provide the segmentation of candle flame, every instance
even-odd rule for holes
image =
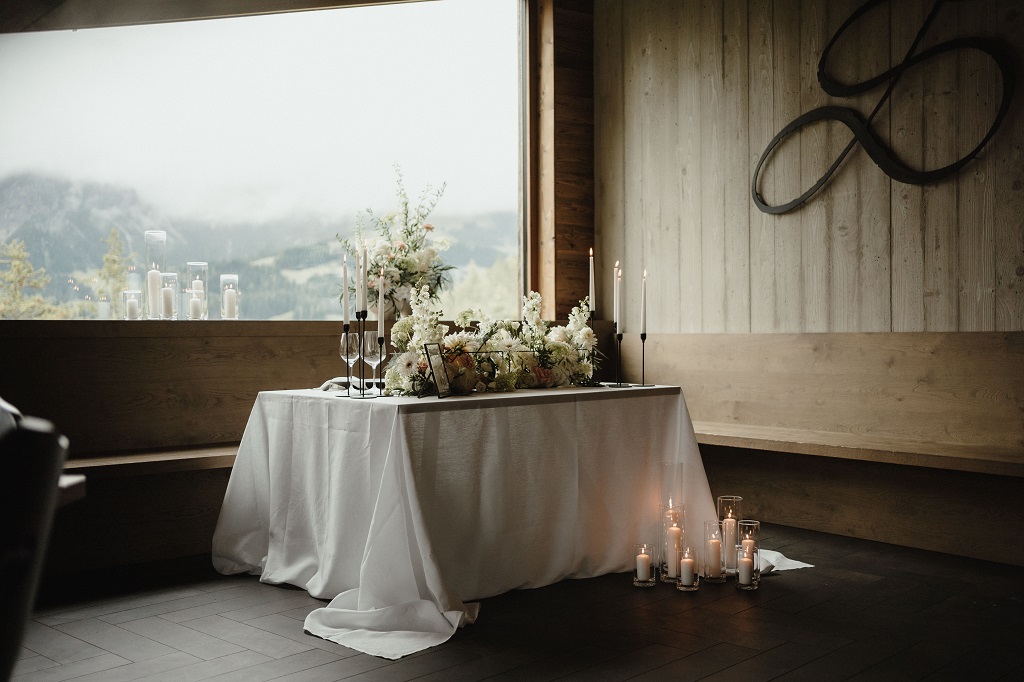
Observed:
[[[643,272],[643,279],[646,279],[647,277],[647,272],[646,268]]]
[[[593,248],[590,248],[589,251],[590,257],[593,257]]]
[[[619,263],[618,259],[615,263],[615,268],[617,271],[619,267]]]

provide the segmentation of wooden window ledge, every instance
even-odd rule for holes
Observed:
[[[91,477],[133,476],[213,469],[230,469],[233,465],[238,449],[238,443],[223,444],[183,449],[172,449],[150,450],[138,452],[121,452],[114,454],[72,459],[65,463],[64,472],[70,474],[85,474]]]

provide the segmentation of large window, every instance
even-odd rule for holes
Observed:
[[[180,272],[178,297],[185,298],[187,261],[207,261],[212,291],[221,274],[238,274],[244,319],[338,319],[343,238],[353,238],[360,216],[366,233],[374,231],[367,207],[380,217],[400,208],[396,194],[399,170],[413,207],[424,192],[445,188],[430,216],[431,237],[451,242],[441,257],[452,267],[452,286],[441,296],[446,316],[476,306],[495,316],[514,316],[517,305],[519,210],[518,2],[514,0],[443,0],[428,2],[131,27],[0,35],[0,317],[121,318],[120,290],[144,286],[145,230],[167,231],[167,268]],[[211,296],[209,319],[219,318],[219,301]]]

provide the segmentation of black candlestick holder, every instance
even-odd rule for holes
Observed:
[[[654,384],[646,384],[645,377],[645,348],[647,335],[645,331],[640,334],[642,347],[641,354],[641,382],[640,387],[650,387]]]
[[[616,344],[616,379],[614,383],[608,385],[612,387],[622,388],[631,386],[630,384],[621,382],[621,346],[623,335],[621,332],[617,332],[615,336]]]
[[[359,343],[360,379],[359,395],[350,396],[354,399],[371,399],[377,396],[366,393],[365,372],[366,367],[365,358],[365,351],[363,345],[363,341],[366,329],[366,324],[368,317],[368,310],[364,310],[355,312],[358,327]]]
[[[349,364],[347,358],[345,361],[348,368],[346,386],[346,397],[351,397],[352,370],[352,366]],[[351,327],[350,323],[343,323],[343,344],[346,344],[347,349],[348,336]]]
[[[384,358],[384,350],[385,338],[383,335],[383,321],[378,321],[378,335],[377,339],[378,349],[378,372],[380,375],[377,387],[378,395],[383,396],[383,392],[382,392],[384,384],[383,374],[384,370],[383,364]]]

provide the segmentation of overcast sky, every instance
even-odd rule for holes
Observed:
[[[442,0],[433,2],[134,27],[0,35],[0,178],[22,170],[58,174],[77,180],[94,180],[136,187],[143,199],[172,214],[212,220],[265,219],[301,211],[346,218],[369,206],[381,214],[394,207],[394,164],[401,165],[412,198],[427,184],[449,183],[439,213],[516,208],[518,169],[517,0]]]

